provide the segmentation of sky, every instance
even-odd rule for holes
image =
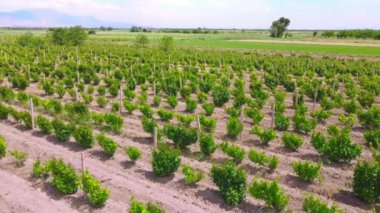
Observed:
[[[108,23],[131,23],[138,26],[174,28],[187,28],[204,27],[209,28],[268,29],[272,21],[282,16],[291,19],[290,29],[380,29],[380,0],[0,0],[0,12],[13,12],[23,10],[45,9],[52,10],[72,16],[91,16],[98,20]],[[0,26],[12,24],[15,17],[0,19]],[[50,17],[44,17],[44,24],[55,25],[48,20],[55,20]],[[35,25],[39,25],[39,20],[33,20]],[[55,16],[51,12],[48,16]]]

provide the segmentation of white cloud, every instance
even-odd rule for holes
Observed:
[[[27,9],[52,9],[74,15],[93,16],[100,20],[117,22],[134,23],[138,25],[158,27],[193,27],[236,28],[268,28],[271,22],[278,17],[283,16],[289,17],[292,21],[291,28],[295,29],[308,28],[312,29],[319,28],[380,28],[379,15],[377,11],[380,6],[380,1],[376,0],[320,0],[316,1],[312,0],[7,0],[2,0],[0,11],[13,11]]]

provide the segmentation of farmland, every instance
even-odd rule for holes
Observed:
[[[0,48],[0,133],[7,146],[7,153],[0,160],[1,195],[0,208],[6,212],[42,211],[71,212],[126,212],[143,204],[136,202],[153,203],[168,212],[269,212],[276,210],[306,211],[314,199],[346,212],[380,211],[378,203],[380,194],[379,179],[367,177],[365,171],[380,176],[378,156],[374,150],[379,149],[380,107],[380,63],[376,60],[340,59],[330,55],[326,57],[314,57],[314,53],[346,54],[376,56],[380,55],[380,47],[310,44],[294,44],[236,41],[244,38],[238,36],[228,39],[216,39],[217,35],[206,35],[205,40],[196,39],[194,35],[179,34],[175,39],[176,49],[166,52],[155,46],[162,34],[147,34],[153,45],[141,47],[131,46],[135,35],[114,32],[114,36],[98,33],[81,46],[63,46],[50,44],[40,47],[19,45],[14,34],[5,35]],[[275,51],[295,51],[301,55],[258,53],[251,49]],[[27,158],[14,154],[14,149],[27,154]],[[372,184],[373,188],[366,192],[364,186]]]

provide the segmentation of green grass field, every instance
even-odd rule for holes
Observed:
[[[346,40],[352,45],[345,45],[339,44],[335,45],[330,43],[338,42],[334,39],[326,39],[319,37],[314,38],[311,31],[291,31],[292,37],[285,39],[276,39],[269,37],[269,32],[262,30],[249,30],[245,31],[237,30],[223,30],[216,34],[194,34],[172,33],[164,33],[155,31],[150,33],[145,33],[150,40],[150,44],[156,45],[159,39],[165,35],[173,37],[177,46],[182,47],[213,48],[243,49],[271,51],[283,51],[292,52],[332,54],[357,55],[380,56],[380,46],[355,46],[355,43],[371,43],[380,44],[379,41],[363,40]],[[112,31],[98,31],[96,35],[90,35],[90,42],[101,42],[107,44],[129,44],[133,43],[135,37],[139,33],[132,33],[127,30],[114,30]],[[26,30],[18,30],[0,29],[0,36],[8,36],[21,35],[27,32]],[[280,43],[283,41],[314,41],[319,43],[311,44],[298,44]],[[30,30],[34,35],[43,36],[46,34],[47,30]],[[246,42],[237,40],[265,40],[270,42]],[[322,44],[323,42],[329,42],[330,44]],[[271,44],[270,40],[277,41]],[[344,40],[339,40],[341,42],[347,42]]]

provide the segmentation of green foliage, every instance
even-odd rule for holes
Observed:
[[[360,123],[364,126],[369,129],[379,129],[380,127],[380,106],[377,106],[375,105],[373,106],[365,112],[359,113],[359,115],[358,115]]]
[[[330,208],[327,203],[322,202],[320,198],[310,195],[306,195],[303,202],[302,209],[307,213],[343,213],[344,211],[340,209],[335,205],[333,204]]]
[[[81,45],[84,43],[88,36],[84,28],[83,28],[79,26],[74,26],[76,27],[64,28],[55,28],[49,29],[49,35],[52,42],[53,43],[59,45],[69,45],[76,46]]]
[[[181,156],[180,151],[176,149],[172,149],[168,146],[164,144],[160,144],[159,147],[152,152],[152,163],[153,173],[158,176],[166,176],[170,175],[176,171],[177,171],[180,165],[181,161]]]
[[[20,89],[21,90],[25,90],[29,85],[30,84],[29,81],[26,76],[25,76],[21,74],[18,73],[10,79],[11,82],[13,87],[16,88]]]
[[[311,142],[312,146],[322,155],[326,157],[329,160],[335,162],[349,162],[357,157],[361,154],[362,150],[360,146],[356,144],[351,142],[350,135],[350,130],[346,128],[340,129],[335,126],[328,127],[330,137],[326,138],[323,134],[319,132],[312,135]]]
[[[21,111],[23,112],[19,112],[20,119],[23,123],[24,124],[26,129],[32,129],[32,119],[31,114],[27,111]]]
[[[311,116],[317,120],[318,121],[323,121],[329,118],[332,114],[332,112],[331,111],[327,111],[322,109],[314,111],[311,114]]]
[[[230,117],[227,122],[227,132],[228,136],[235,138],[241,133],[244,127],[242,123],[240,122],[239,118],[234,117]]]
[[[307,110],[307,106],[305,105],[298,105],[296,108],[296,110],[293,118],[294,128],[296,131],[301,132],[308,133],[312,131],[316,126],[317,125],[317,121],[314,119],[309,119],[306,115]]]
[[[83,191],[86,193],[87,197],[92,205],[99,207],[104,206],[104,205],[108,199],[109,195],[109,190],[106,188],[102,188],[100,182],[95,179],[88,171],[84,171],[81,176],[82,186]]]
[[[197,107],[197,103],[196,101],[189,98],[187,98],[186,101],[186,111],[191,113],[194,112],[194,111]]]
[[[103,108],[107,105],[108,101],[107,99],[102,96],[99,96],[97,99],[97,103],[100,108]]]
[[[168,96],[167,98],[167,102],[172,109],[174,109],[178,104],[178,99],[174,96]]]
[[[352,101],[346,101],[343,105],[344,110],[345,112],[350,114],[354,114],[358,113],[361,109],[360,105],[354,100],[350,100]]]
[[[75,128],[76,127],[72,124],[69,124],[65,125],[64,122],[58,119],[54,119],[51,123],[53,128],[53,133],[56,138],[60,141],[63,142],[67,142],[70,138],[71,134],[74,132]]]
[[[105,154],[109,156],[113,156],[115,153],[118,146],[118,145],[115,141],[108,137],[103,133],[101,133],[96,136],[96,139],[98,143],[103,150]]]
[[[194,129],[187,128],[173,125],[172,124],[168,124],[164,126],[164,134],[171,140],[175,143],[176,147],[181,148],[179,149],[184,149],[188,146],[197,142],[198,136],[197,131]]]
[[[364,161],[360,162],[355,166],[353,178],[353,182],[352,184],[354,193],[363,200],[367,202],[372,204],[380,200],[380,166],[379,162],[374,162]]]
[[[167,122],[171,120],[173,118],[174,114],[172,111],[166,110],[161,108],[157,110],[157,114],[160,118],[162,121],[166,121]]]
[[[90,148],[93,146],[94,142],[94,138],[93,131],[90,127],[84,126],[78,126],[73,133],[73,135],[77,143],[86,148]]]
[[[223,142],[220,146],[221,150],[230,157],[233,158],[234,162],[239,163],[244,159],[245,155],[245,150],[241,147],[237,145],[232,145],[227,142]]]
[[[50,121],[50,120],[43,116],[42,115],[38,115],[36,118],[36,123],[38,127],[41,131],[42,132],[45,134],[51,134],[53,130],[53,127],[51,122]]]
[[[200,149],[203,155],[209,156],[210,155],[214,153],[216,149],[216,144],[215,144],[213,136],[210,134],[201,134],[200,139]]]
[[[52,159],[45,163],[46,170],[49,174],[50,172],[52,176],[52,186],[60,193],[64,195],[72,194],[76,193],[80,184],[80,179],[77,175],[74,168],[70,165],[64,163],[62,159]]]
[[[268,145],[270,141],[274,140],[276,138],[276,134],[274,130],[273,129],[269,129],[267,130],[263,129],[256,125],[256,126],[253,127],[251,131],[251,134],[255,134],[260,137],[260,140],[262,144]]]
[[[213,89],[212,98],[213,96],[213,101],[216,107],[217,106],[222,106],[226,103],[228,102],[230,95],[230,91],[229,93],[228,88],[221,86],[217,86]]]
[[[45,45],[45,41],[40,37],[36,37],[30,32],[28,32],[24,34],[17,38],[17,44],[24,47],[41,47]]]
[[[270,29],[271,37],[281,38],[287,30],[288,25],[289,27],[290,22],[291,21],[287,18],[282,17],[277,20],[273,21]]]
[[[206,117],[207,116],[211,116],[213,114],[215,107],[216,106],[212,103],[205,103],[203,104],[202,105],[203,110],[204,109]]]
[[[277,167],[279,163],[279,158],[275,156],[270,157],[263,152],[260,152],[252,148],[251,148],[248,154],[249,159],[254,163],[258,164],[263,166],[266,165],[268,166],[270,170],[274,171]]]
[[[146,117],[144,116],[141,121],[142,123],[143,129],[145,132],[153,134],[154,132],[154,128],[158,128],[158,126],[155,120],[151,118]]]
[[[120,108],[120,104],[117,102],[113,102],[111,106],[111,108],[112,112],[116,112],[114,113],[119,112]]]
[[[40,178],[46,175],[47,175],[48,170],[47,172],[46,169],[43,164],[42,165],[40,160],[36,160],[33,165],[33,176],[37,178]]]
[[[137,147],[129,146],[124,149],[125,154],[128,155],[129,159],[133,161],[135,161],[141,158],[141,152]]]
[[[185,177],[184,178],[185,183],[188,185],[193,185],[197,183],[198,182],[203,179],[204,175],[203,171],[199,170],[195,170],[189,166],[187,165],[185,165],[182,171]]]
[[[246,173],[242,170],[237,168],[233,162],[227,161],[221,165],[214,165],[212,166],[210,175],[213,181],[218,187],[225,202],[230,205],[238,205],[244,200],[246,192],[247,182],[247,178]]]
[[[244,110],[245,114],[245,115],[252,119],[252,122],[254,125],[259,124],[264,117],[264,113],[261,110],[253,108],[248,108]]]
[[[143,48],[149,44],[149,40],[147,36],[143,34],[140,34],[136,36],[135,39],[135,43],[136,47],[138,47],[142,49]]]
[[[132,198],[130,203],[129,212],[130,213],[165,213],[164,209],[161,208],[161,207],[156,204],[150,203],[145,204],[141,202],[140,202],[134,198]]]
[[[300,147],[302,146],[303,142],[303,138],[301,136],[287,132],[284,132],[283,136],[282,137],[282,141],[286,148],[290,149],[294,151],[295,151]]]
[[[137,110],[137,104],[135,104],[128,100],[124,100],[123,103],[124,107],[128,112],[129,113],[131,114],[136,108]]]
[[[320,163],[316,164],[309,161],[304,161],[306,162],[294,162],[292,165],[294,171],[298,176],[301,181],[308,182],[312,182],[317,178],[318,178],[320,174],[320,170],[322,166]]]
[[[8,107],[1,103],[0,104],[0,120],[6,120],[8,117],[10,111]]]
[[[374,130],[368,131],[364,133],[364,138],[367,144],[371,147],[377,148],[380,147],[380,129],[378,129]]]
[[[273,208],[277,210],[281,210],[285,208],[289,201],[289,198],[280,187],[278,183],[278,180],[274,180],[273,182],[269,182],[264,180],[254,180],[250,186],[249,189],[250,194],[254,197],[258,199],[266,201],[267,206]]]
[[[124,122],[122,117],[114,113],[107,113],[105,114],[104,115],[104,120],[107,126],[107,127],[111,132],[116,133],[120,133],[123,126],[123,122]]]
[[[200,124],[203,130],[203,131],[208,132],[212,132],[210,133],[214,132],[214,131],[216,127],[216,119],[214,118],[208,118],[204,116],[200,116]]]
[[[4,157],[5,157],[7,149],[7,145],[5,140],[3,136],[1,134],[0,137],[0,159]]]
[[[191,123],[195,118],[195,116],[193,115],[177,114],[177,118],[180,122],[182,126],[187,127],[189,127]]]
[[[275,113],[277,114],[275,114],[275,118],[274,125],[275,123],[275,128],[278,130],[286,131],[288,129],[289,125],[289,118],[282,114]]]
[[[167,52],[168,52],[174,48],[174,41],[173,37],[169,36],[164,36],[160,39],[159,44],[159,46],[162,51]]]

